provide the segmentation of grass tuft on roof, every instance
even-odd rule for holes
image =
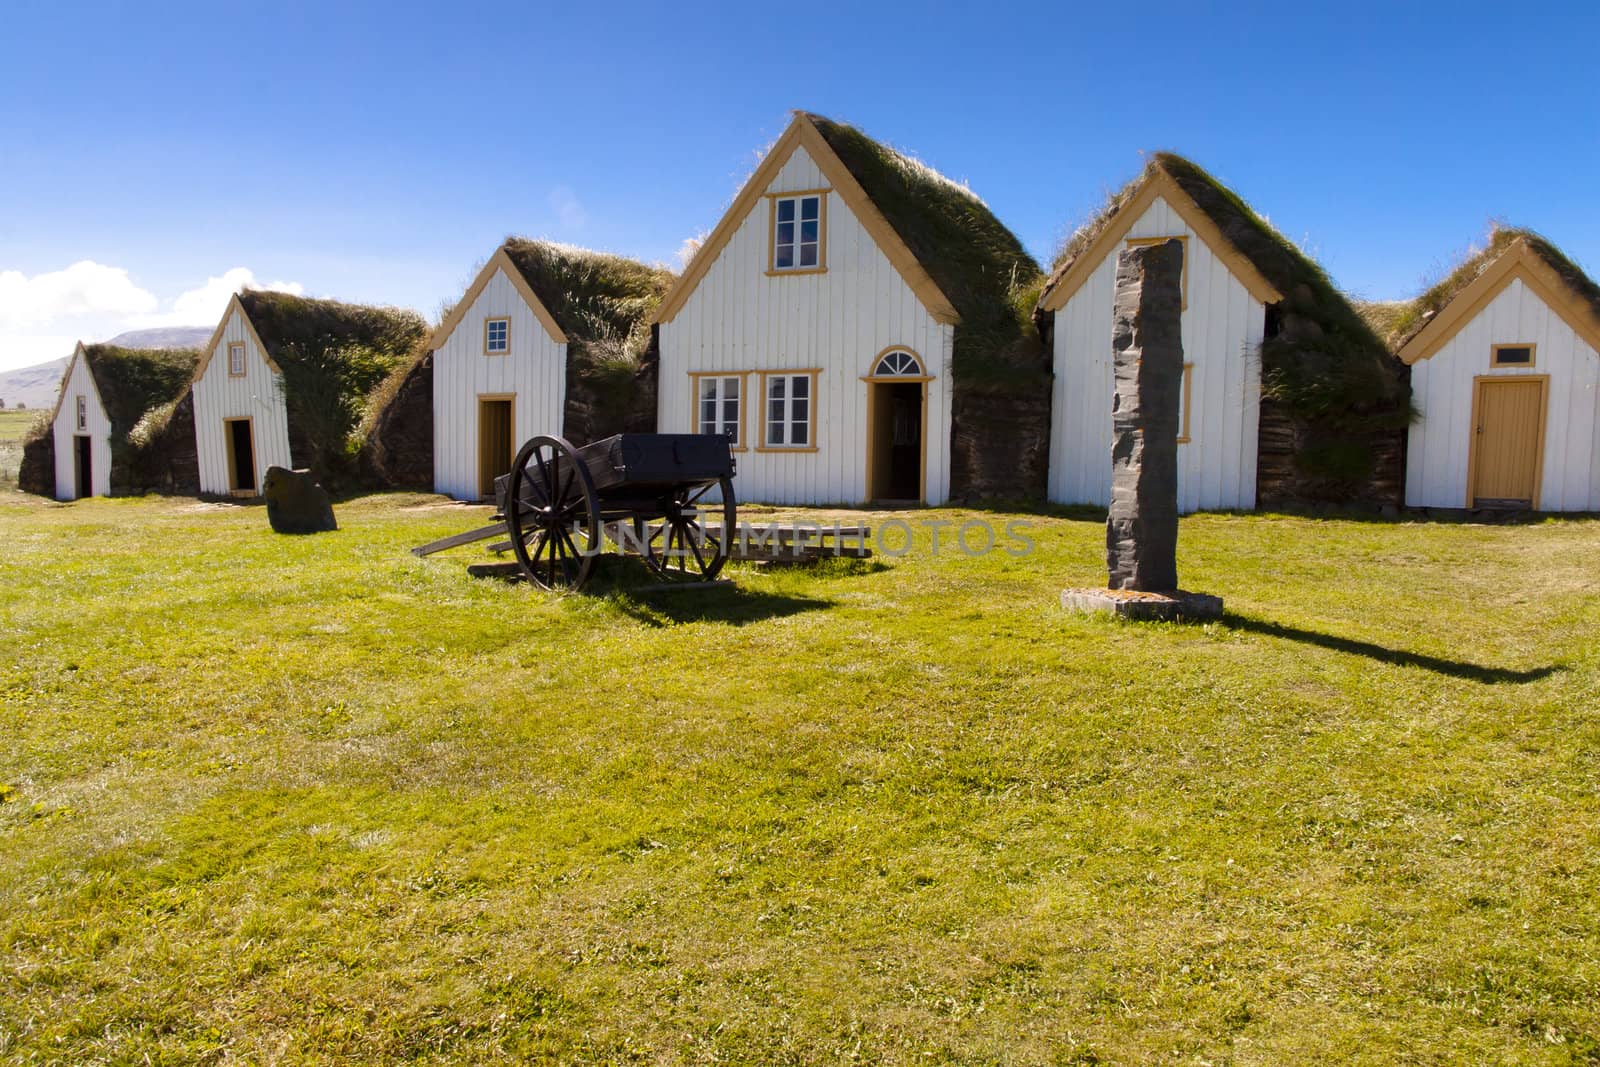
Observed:
[[[110,420],[113,447],[127,436],[150,411],[172,402],[185,390],[197,364],[199,353],[197,349],[132,349],[105,344],[84,345],[84,356]]]
[[[1290,414],[1328,426],[1367,430],[1404,425],[1410,418],[1409,403],[1393,360],[1379,336],[1316,263],[1251,208],[1248,203],[1198,165],[1174,152],[1155,152],[1140,175],[1110,197],[1104,207],[1069,237],[1053,261],[1052,286],[1112,223],[1146,183],[1162,172],[1174,181],[1238,252],[1250,261],[1283,298],[1277,309],[1278,331],[1261,346],[1263,396],[1281,403]]]
[[[1591,306],[1600,318],[1600,288],[1591,277],[1549,240],[1530,229],[1496,224],[1492,225],[1485,247],[1471,251],[1440,280],[1403,307],[1390,326],[1387,338],[1395,352],[1404,347],[1441,311],[1514,244],[1521,241]]]
[[[953,361],[958,385],[1049,377],[1049,368],[1037,343],[1018,345],[1032,336],[1032,306],[1044,274],[1016,237],[975,193],[930,167],[871,138],[857,128],[814,114],[806,115],[960,315],[955,331]]]

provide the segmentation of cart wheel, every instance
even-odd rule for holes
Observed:
[[[678,582],[713,581],[727,561],[736,536],[736,501],[731,478],[723,477],[718,481],[678,488],[663,502],[664,518],[643,542],[645,560],[660,579]],[[721,503],[704,501],[714,487],[720,489]]]
[[[539,435],[526,442],[513,461],[506,492],[506,516],[513,552],[530,582],[550,590],[577,590],[585,584],[603,547],[598,497],[587,467],[577,458],[575,449],[561,437]]]

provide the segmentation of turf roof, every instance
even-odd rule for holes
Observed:
[[[1232,191],[1195,163],[1172,152],[1155,153],[1139,176],[1111,196],[1099,212],[1070,237],[1056,257],[1045,296],[1148,182],[1162,173],[1172,180],[1226,239],[1283,297],[1278,307],[1282,330],[1262,344],[1263,391],[1300,417],[1337,421],[1356,413],[1354,421],[1367,426],[1378,409],[1391,407],[1396,420],[1410,417],[1391,355],[1368,322],[1337,289],[1324,271]]]
[[[551,242],[511,236],[502,244],[507,256],[574,345],[581,346],[629,338],[649,322],[650,315],[676,277],[669,269],[616,255]]]
[[[1032,298],[1043,272],[1018,239],[974,192],[921,162],[880,143],[854,127],[816,114],[805,114],[962,318],[955,331],[955,360],[958,368],[973,372],[1002,357],[1000,349],[1021,337],[1029,326]],[[1028,300],[1018,300],[1018,293],[1027,293]]]
[[[1495,225],[1491,230],[1485,248],[1470,254],[1444,278],[1402,308],[1386,337],[1396,352],[1413,339],[1430,321],[1509,249],[1520,241],[1552,270],[1600,316],[1600,286],[1552,243],[1531,229]]]
[[[83,347],[85,360],[110,420],[113,442],[123,440],[146,413],[171,402],[181,394],[187,386],[197,364],[199,353],[197,349],[131,349],[105,344],[91,344]]]

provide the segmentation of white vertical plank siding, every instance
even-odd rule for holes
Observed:
[[[66,501],[77,499],[76,465],[76,437],[83,433],[90,437],[91,493],[102,497],[110,494],[111,424],[86,361],[82,356],[75,355],[62,385],[62,398],[52,426],[55,467],[55,495],[57,500]],[[86,399],[87,426],[83,432],[77,429],[77,399],[80,395]]]
[[[1266,310],[1168,203],[1158,196],[1130,229],[1127,238],[1186,236],[1187,306],[1180,318],[1185,362],[1193,364],[1190,387],[1189,442],[1179,445],[1178,503],[1182,512],[1228,508],[1251,509],[1255,504],[1260,388],[1259,346],[1263,338]],[[1048,498],[1056,502],[1109,505],[1111,473],[1112,328],[1116,257],[1125,243],[1108,255],[1054,317],[1054,381]]]
[[[488,282],[440,348],[434,352],[433,392],[435,491],[465,501],[479,498],[479,397],[490,394],[514,394],[512,434],[515,447],[537,434],[562,434],[565,399],[567,346],[554,340],[502,268]],[[484,320],[503,317],[511,319],[508,354],[491,356],[484,354]]]
[[[770,203],[758,201],[673,320],[662,325],[659,426],[662,432],[689,432],[694,428],[690,372],[750,372],[819,369],[813,402],[816,406],[816,452],[762,451],[764,399],[759,372],[748,375],[744,405],[746,449],[737,453],[736,489],[741,500],[787,504],[855,503],[865,501],[869,452],[866,438],[867,384],[861,381],[884,348],[900,345],[915,352],[933,380],[927,383],[926,436],[926,502],[943,504],[949,493],[952,327],[937,323],[835,191],[827,195],[825,273],[768,277]],[[797,149],[765,192],[824,189],[829,184],[805,149]]]
[[[1515,278],[1433,355],[1412,365],[1412,399],[1421,416],[1409,429],[1405,499],[1407,506],[1453,508],[1466,507],[1468,495],[1468,464],[1475,428],[1471,420],[1475,377],[1483,376],[1548,375],[1549,383],[1539,507],[1546,511],[1600,511],[1600,355],[1520,279]],[[1493,345],[1530,343],[1536,346],[1534,367],[1490,367]]]
[[[247,327],[243,313],[236,307],[230,307],[225,328],[203,373],[193,386],[195,428],[201,493],[229,494],[230,490],[227,443],[224,420],[249,417],[253,422],[255,477],[258,490],[269,466],[293,467],[289,445],[286,402],[282,379],[274,373]],[[241,377],[229,376],[229,343],[244,342],[246,373]]]

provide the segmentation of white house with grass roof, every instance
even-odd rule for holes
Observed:
[[[1259,495],[1287,498],[1318,495],[1341,502],[1384,496],[1371,485],[1398,484],[1398,432],[1386,423],[1403,419],[1397,370],[1381,342],[1317,266],[1217,180],[1186,158],[1157,152],[1137,179],[1120,189],[1094,218],[1069,238],[1040,297],[1037,315],[1053,349],[1054,373],[1048,497],[1056,503],[1106,505],[1110,504],[1113,382],[1112,327],[1117,256],[1127,247],[1178,240],[1184,248],[1181,325],[1184,360],[1178,458],[1179,510],[1254,509]],[[1303,436],[1335,455],[1354,438],[1342,426],[1383,422],[1394,447],[1372,446],[1375,457],[1358,455],[1348,471],[1316,480],[1298,468],[1316,469],[1311,447],[1285,456]],[[1285,431],[1263,438],[1265,370],[1277,372],[1279,407],[1272,412]],[[1314,406],[1324,423],[1309,433],[1301,412]],[[1392,453],[1394,473],[1375,469]],[[1327,381],[1337,381],[1339,392],[1328,392]],[[1272,478],[1261,476],[1270,460]]]
[[[1508,508],[1559,511],[1600,511],[1600,287],[1551,243],[1529,231],[1505,228],[1493,232],[1487,245],[1403,311],[1390,337],[1401,360],[1411,368],[1412,401],[1419,415],[1409,429],[1404,502],[1409,506],[1445,508]]]
[[[219,324],[201,354],[192,385],[200,493],[252,497],[258,495],[268,466],[292,467],[283,374],[257,330],[239,293],[231,299]]]
[[[493,479],[507,472],[521,442],[537,434],[561,434],[566,394],[567,337],[509,253],[507,245],[501,245],[427,342],[433,360],[434,491],[462,500],[493,499]]]
[[[110,494],[111,488],[111,420],[103,401],[84,346],[81,341],[76,347],[64,375],[51,420],[55,474],[55,499],[63,501]]]
[[[660,431],[725,434],[736,454],[740,500],[790,504],[858,503],[868,501],[944,503],[951,494],[954,361],[964,318],[979,304],[1003,305],[1008,279],[1038,274],[1020,245],[971,192],[849,127],[815,115],[797,112],[656,310],[659,333],[658,424]],[[960,287],[963,269],[975,275],[989,267],[990,289]]]

